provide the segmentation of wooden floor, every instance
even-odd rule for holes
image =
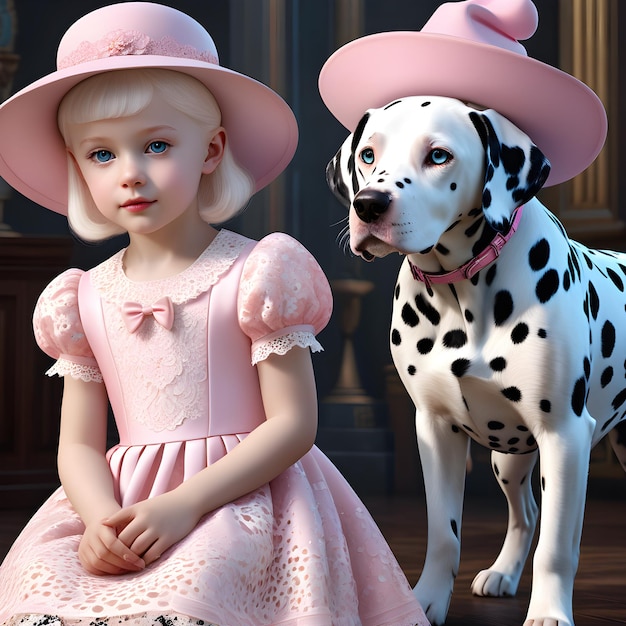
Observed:
[[[606,626],[610,624],[626,624],[626,498],[617,500],[595,499],[588,500],[581,554],[581,560],[575,588],[574,611],[577,626]],[[501,545],[503,531],[506,525],[506,513],[503,503],[494,498],[484,499],[466,498],[462,537],[463,542],[461,564],[446,626],[519,626],[523,623],[530,590],[530,567],[528,563],[516,598],[498,599],[473,597],[469,590],[474,574],[489,565]],[[425,511],[422,497],[365,497],[365,502],[380,526],[412,584],[417,581],[422,566],[425,550]],[[14,538],[30,515],[30,511],[0,511],[0,559],[4,556]]]

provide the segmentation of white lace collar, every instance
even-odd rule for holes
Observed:
[[[180,304],[192,300],[208,290],[229,270],[244,248],[251,240],[231,231],[221,229],[214,239],[194,263],[178,274],[166,278],[142,282],[135,282],[127,278],[123,269],[123,249],[90,271],[93,285],[105,301],[118,304],[131,300],[142,302],[152,302],[165,295],[169,296],[173,303]]]

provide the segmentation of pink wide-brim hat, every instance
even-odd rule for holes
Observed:
[[[297,124],[292,110],[279,95],[263,84],[247,76],[219,65],[217,50],[209,33],[195,20],[174,8],[150,2],[125,2],[100,8],[82,17],[67,30],[58,47],[56,71],[38,80],[17,93],[0,106],[0,176],[21,193],[44,207],[63,214],[67,214],[67,165],[66,148],[57,126],[58,104],[71,88],[90,76],[116,70],[158,68],[173,70],[192,76],[205,85],[215,98],[222,113],[222,121],[235,160],[255,179],[257,191],[270,183],[283,171],[292,159],[298,140]]]
[[[351,133],[367,109],[381,107],[396,99],[409,96],[447,96],[495,110],[507,118],[528,135],[550,160],[552,168],[546,185],[554,185],[570,179],[581,172],[593,162],[604,144],[607,130],[606,112],[600,99],[588,86],[565,72],[527,56],[526,49],[518,42],[533,36],[538,24],[537,9],[531,0],[467,0],[442,4],[420,31],[385,32],[359,38],[338,49],[323,65],[319,78],[319,88],[322,99],[332,113]]]

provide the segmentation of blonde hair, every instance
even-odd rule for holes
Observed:
[[[143,110],[150,102],[156,93],[172,106],[209,130],[218,129],[221,123],[221,114],[218,104],[207,88],[196,79],[180,72],[162,69],[132,69],[113,71],[93,76],[81,82],[68,92],[61,102],[58,112],[58,125],[65,142],[69,143],[69,128],[71,124],[135,115]],[[202,176],[198,192],[198,202],[202,219],[213,224],[218,224],[231,218],[243,209],[254,192],[254,179],[236,163],[229,146],[227,137],[223,158],[213,174]],[[116,225],[105,219],[98,210],[74,160],[68,151],[68,219],[71,228],[80,238],[89,241],[99,241],[125,232]]]

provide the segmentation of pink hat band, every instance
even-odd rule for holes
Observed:
[[[65,33],[59,44],[57,52],[57,68],[61,70],[82,63],[106,58],[130,55],[152,55],[185,58],[219,65],[217,49],[209,33],[195,20],[184,13],[163,5],[153,5],[141,3],[127,3],[117,9],[96,10],[77,20]]]
[[[114,30],[95,42],[84,41],[80,43],[78,47],[58,60],[56,67],[60,70],[87,62],[116,56],[137,55],[156,55],[191,59],[208,63],[219,64],[217,53],[200,50],[188,44],[182,44],[169,36],[165,36],[157,40],[152,39],[148,35],[136,30],[128,31]]]

